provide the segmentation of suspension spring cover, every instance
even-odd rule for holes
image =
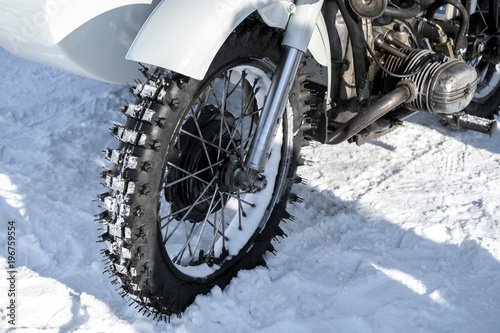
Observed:
[[[405,49],[399,49],[409,56],[405,59],[391,55],[387,57],[385,63],[385,67],[391,72],[401,75],[407,75],[413,73],[418,73],[405,78],[414,82],[417,89],[417,96],[413,101],[404,104],[408,109],[413,110],[441,114],[452,114],[463,110],[471,101],[477,86],[477,74],[475,69],[471,66],[454,58],[446,57],[442,57],[432,63],[429,59],[433,52],[427,50]],[[395,88],[402,79],[391,76],[383,71],[381,76],[382,82],[383,92],[387,93]]]

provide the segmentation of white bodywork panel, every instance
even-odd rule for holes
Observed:
[[[140,28],[160,0],[17,0],[0,0],[0,45],[8,51],[18,56],[68,71],[108,82],[125,83],[138,75],[137,64],[124,60],[128,49]]]
[[[35,44],[49,45],[54,45],[58,43],[72,32],[90,20],[106,12],[119,7],[136,4],[151,4],[153,0],[86,0],[82,1],[62,0],[45,0],[41,1],[25,0],[0,0],[0,19],[2,27],[0,34],[10,34],[9,38],[13,38],[20,42],[29,42]]]
[[[166,68],[190,77],[200,80],[204,77],[217,52],[232,31],[250,14],[258,10],[266,23],[273,27],[286,28],[290,14],[288,9],[291,2],[286,0],[248,0],[244,1],[236,0],[163,0],[152,14],[139,33],[127,55],[127,59]],[[325,23],[321,14],[308,47],[317,62],[324,66],[330,66],[330,47]]]
[[[289,0],[171,0],[116,0],[0,0],[0,46],[18,56],[64,70],[103,81],[124,84],[139,76],[137,62],[161,66],[198,79],[202,78],[220,47],[236,26],[257,9],[268,26],[286,28],[289,18]],[[323,18],[320,14],[308,48],[315,59],[324,66],[330,66],[330,53],[328,36]]]

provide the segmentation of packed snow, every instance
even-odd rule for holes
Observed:
[[[199,296],[180,318],[172,318],[171,323],[157,322],[141,314],[120,297],[104,270],[98,239],[99,225],[93,216],[101,211],[94,199],[105,190],[98,175],[110,165],[104,160],[102,151],[117,144],[108,132],[114,121],[124,121],[118,109],[129,96],[122,87],[99,82],[19,59],[0,49],[0,296],[0,331],[7,332],[331,332],[500,332],[500,136],[488,137],[478,133],[443,127],[432,115],[420,114],[410,119],[405,127],[361,147],[345,143],[337,146],[311,145],[303,149],[306,165],[299,167],[299,173],[308,183],[294,185],[293,192],[303,199],[291,205],[288,211],[296,218],[282,225],[288,237],[275,242],[276,253],[265,256],[268,266],[240,272],[224,290],[215,287],[208,295]],[[8,324],[7,236],[8,221],[16,221],[16,326]]]

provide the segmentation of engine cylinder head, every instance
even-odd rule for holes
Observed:
[[[436,57],[436,54],[427,50],[405,49],[399,49],[409,56],[404,59],[391,55],[386,58],[385,65],[386,69],[396,74],[403,75],[415,74],[404,79],[414,81],[417,88],[417,96],[413,101],[404,104],[408,109],[433,113],[450,114],[458,112],[464,109],[471,101],[477,86],[477,75],[476,71],[473,67],[454,58],[446,57]],[[383,90],[386,93],[392,90],[403,79],[395,77],[383,72],[381,77]]]

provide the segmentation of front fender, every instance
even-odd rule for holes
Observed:
[[[166,68],[182,74],[199,80],[203,79],[217,52],[230,34],[240,23],[252,13],[258,10],[266,23],[271,27],[285,28],[289,18],[288,6],[292,3],[288,0],[214,0],[210,1],[202,0],[163,0],[151,15],[142,28],[128,52],[127,59]],[[330,49],[326,25],[321,14],[309,46],[311,53],[320,64],[330,67]]]

